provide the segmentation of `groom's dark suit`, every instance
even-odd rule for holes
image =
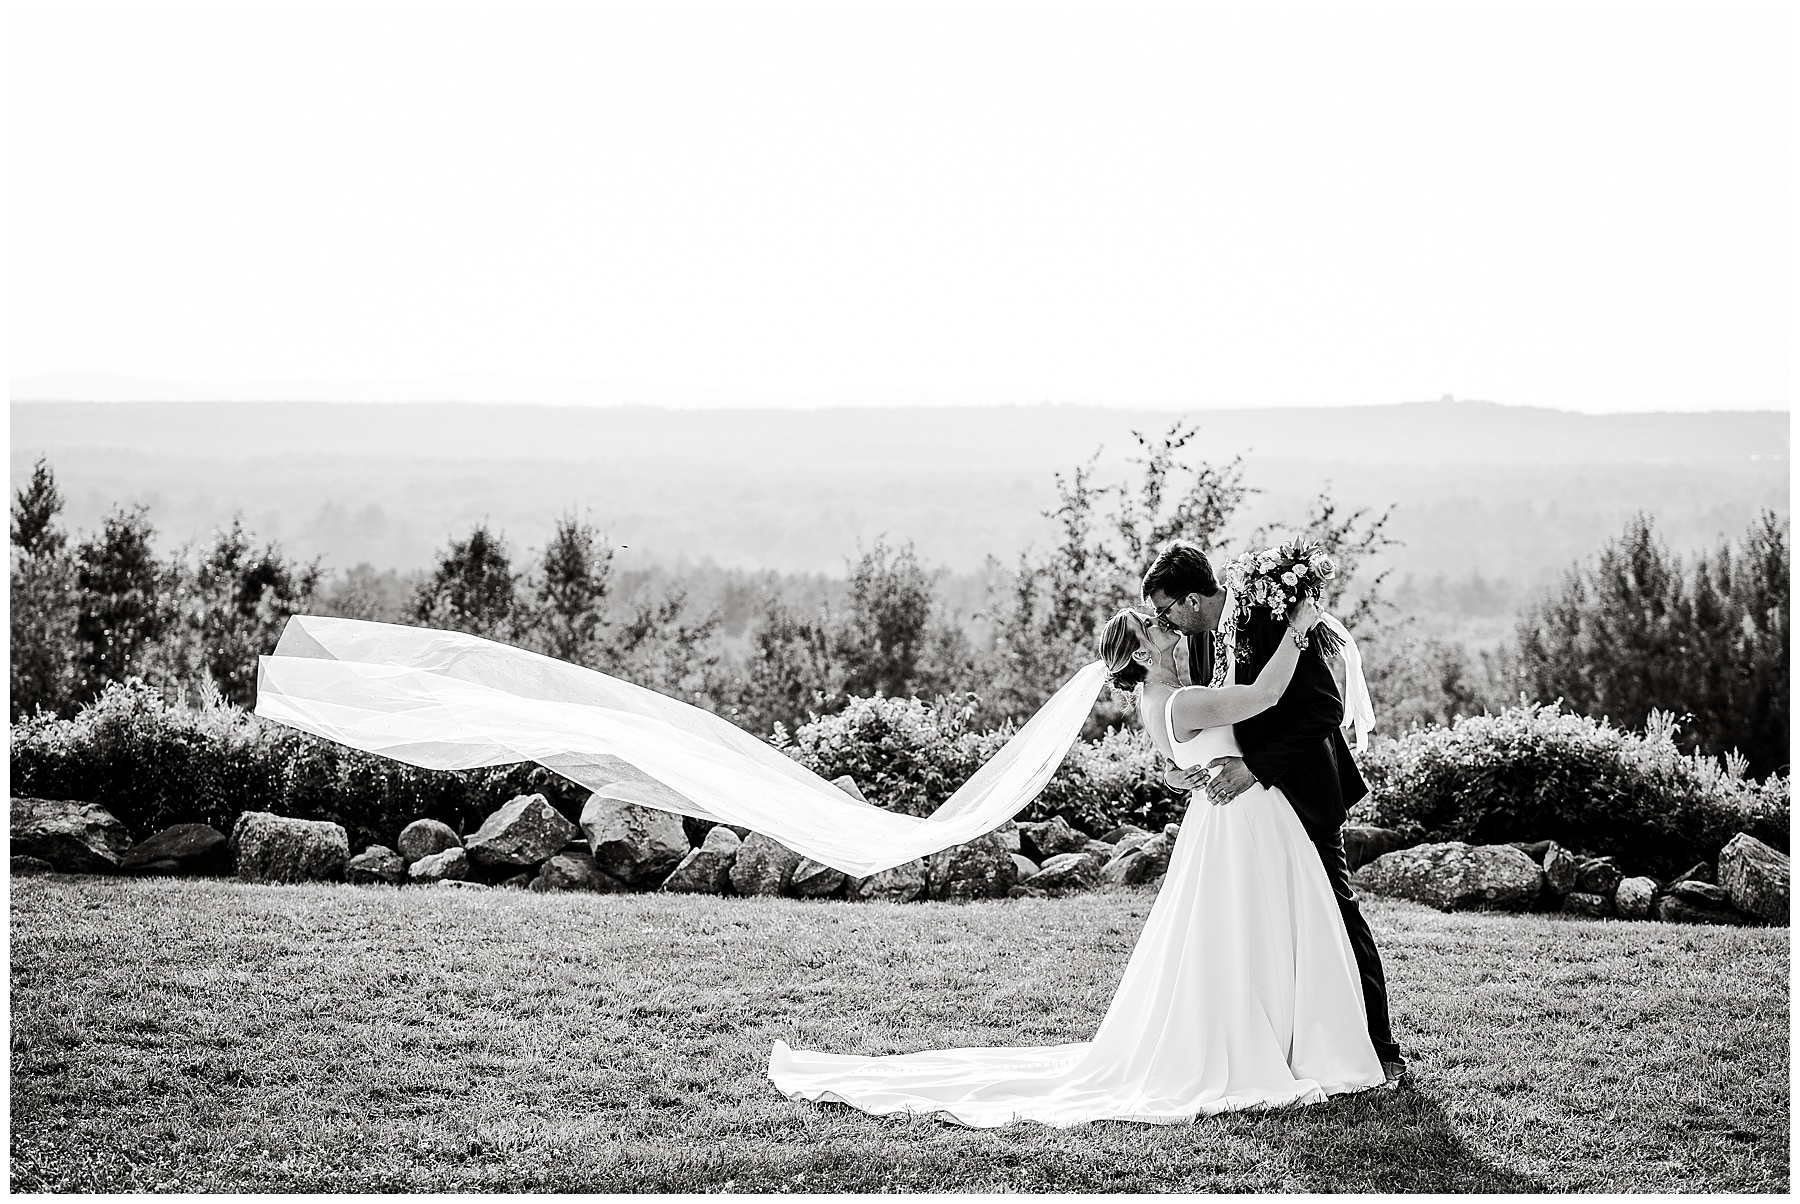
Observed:
[[[1262,786],[1281,788],[1318,851],[1338,903],[1361,976],[1370,1036],[1377,1053],[1386,1062],[1401,1056],[1391,1034],[1384,972],[1374,939],[1351,888],[1341,829],[1349,808],[1368,791],[1340,729],[1345,710],[1335,679],[1314,646],[1302,653],[1290,684],[1276,706],[1234,726],[1248,768]],[[1257,607],[1245,632],[1251,652],[1236,665],[1236,682],[1250,684],[1288,636],[1285,620]],[[1197,685],[1211,682],[1213,638],[1190,639],[1190,668]]]

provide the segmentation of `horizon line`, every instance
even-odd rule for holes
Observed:
[[[651,391],[742,396],[748,404],[723,404],[711,398],[679,402],[643,400],[567,399],[540,397],[505,399],[446,396],[386,397],[266,396],[235,397],[207,396],[44,396],[20,395],[19,387],[31,383],[33,378],[11,381],[9,405],[233,405],[419,406],[440,405],[577,410],[628,410],[674,412],[865,412],[927,410],[1062,409],[1170,414],[1324,410],[1391,409],[1433,406],[1484,407],[1598,418],[1679,415],[1791,414],[1791,406],[1742,404],[1701,408],[1591,409],[1451,396],[1388,401],[1223,403],[1107,402],[1085,399],[928,394],[910,402],[885,401],[867,394],[849,394],[869,400],[841,401],[783,400],[780,395],[657,387]]]

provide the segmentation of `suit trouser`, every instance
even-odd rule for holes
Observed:
[[[1341,829],[1322,837],[1313,834],[1313,840],[1336,898],[1357,963],[1363,989],[1369,1034],[1378,1056],[1384,1061],[1400,1060],[1400,1051],[1392,1036],[1384,971],[1372,932],[1352,890]]]

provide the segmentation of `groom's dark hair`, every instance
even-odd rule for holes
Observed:
[[[1219,585],[1208,557],[1198,546],[1186,541],[1176,541],[1162,548],[1142,580],[1142,596],[1147,599],[1153,592],[1160,592],[1171,598],[1181,598],[1195,592],[1210,598],[1219,592]]]

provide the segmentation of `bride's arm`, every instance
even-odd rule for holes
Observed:
[[[1294,634],[1305,634],[1317,622],[1320,610],[1307,600],[1299,604],[1289,618],[1288,630],[1277,649],[1253,683],[1246,685],[1228,685],[1220,688],[1192,687],[1177,690],[1171,702],[1171,723],[1178,739],[1185,738],[1184,733],[1237,723],[1269,708],[1278,702],[1291,680],[1301,652]]]

